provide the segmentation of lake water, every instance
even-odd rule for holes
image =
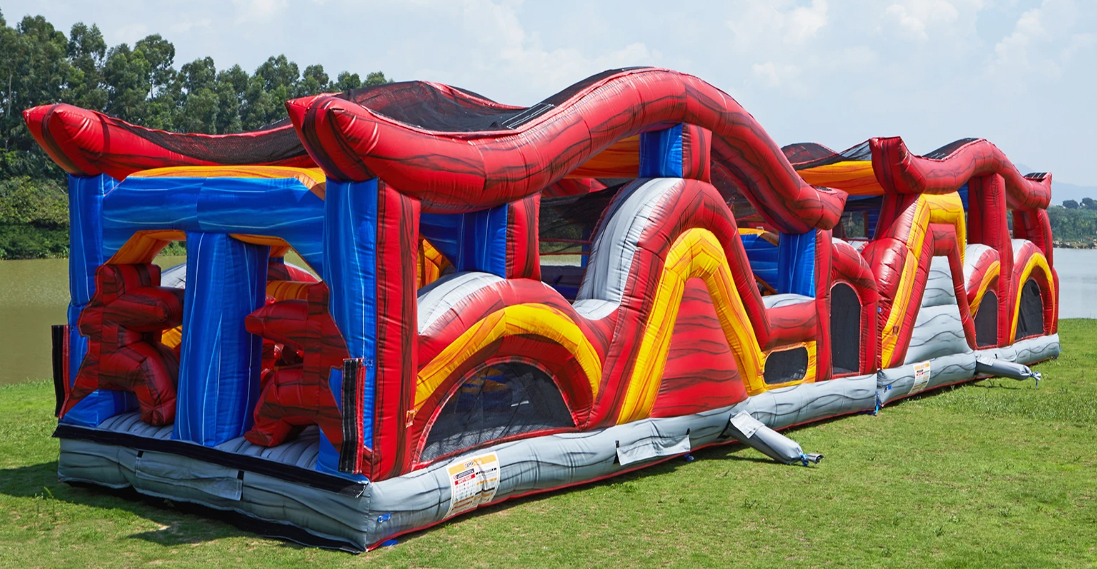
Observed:
[[[0,385],[52,377],[50,325],[65,323],[68,298],[68,261],[63,259],[20,261],[0,261]],[[1097,250],[1056,249],[1055,264],[1060,280],[1060,318],[1097,318]],[[181,257],[158,257],[155,262],[162,267],[171,267],[186,260]],[[302,266],[301,260],[290,257],[289,262]]]

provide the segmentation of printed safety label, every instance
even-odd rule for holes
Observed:
[[[931,377],[931,364],[927,361],[914,364],[914,381],[909,392],[911,394],[917,393],[926,388]]]
[[[456,515],[474,509],[480,505],[491,502],[494,498],[499,485],[500,467],[496,453],[489,453],[463,459],[448,467],[447,471],[451,490],[451,498],[446,517]]]

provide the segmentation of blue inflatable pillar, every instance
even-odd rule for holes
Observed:
[[[262,339],[245,330],[245,316],[264,305],[269,248],[240,242],[226,234],[187,232],[187,271],[176,419],[172,438],[213,446],[241,436],[252,426],[254,406],[258,398],[261,371]]]
[[[508,208],[506,204],[490,209],[462,214],[422,214],[420,232],[453,264],[455,272],[472,271],[491,273],[506,278],[506,251],[508,216]]]
[[[416,334],[416,248],[419,242],[419,203],[374,180],[359,182],[327,181],[325,204],[323,277],[330,290],[329,310],[344,339],[350,357],[341,369],[333,369],[328,379],[343,416],[343,446],[338,449],[322,436],[317,469],[357,478],[383,479],[396,473],[408,463],[406,424],[414,417],[413,398],[416,365],[414,345]]]
[[[780,234],[778,249],[778,293],[793,293],[815,298],[816,287],[815,282],[815,257],[816,235],[815,230],[802,234]]]
[[[671,128],[643,133],[640,136],[640,155],[639,178],[683,178],[683,125],[679,124]]]
[[[374,179],[366,182],[344,182],[329,180],[326,189],[322,279],[330,287],[329,310],[346,343],[350,357],[361,359],[360,379],[363,387],[358,409],[350,409],[342,398],[343,380],[341,369],[332,369],[328,382],[343,414],[361,413],[361,439],[345,445],[349,451],[353,445],[368,446],[373,434],[373,409],[376,381],[376,338],[377,302],[376,293],[378,180]],[[336,449],[322,432],[317,467],[320,471],[337,474],[354,468],[347,465],[340,469],[341,449]]]
[[[71,388],[88,348],[88,340],[77,331],[77,323],[80,315],[95,293],[95,273],[104,262],[102,212],[104,196],[117,185],[117,181],[104,174],[92,177],[68,176],[70,231],[69,272],[71,298],[67,313],[69,328],[69,384]],[[64,415],[63,423],[95,427],[108,418],[136,407],[136,400],[130,392],[100,390],[92,393],[77,404]]]

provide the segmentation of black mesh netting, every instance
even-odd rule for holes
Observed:
[[[571,252],[577,254],[582,251],[582,244],[556,240],[581,241],[590,239],[598,222],[620,188],[621,183],[599,191],[582,195],[543,199],[540,207],[539,228],[539,238],[542,244],[541,249],[542,253]]]
[[[805,347],[801,346],[793,349],[770,353],[766,360],[763,373],[763,377],[766,384],[778,384],[801,380],[806,376],[809,358],[808,352]]]
[[[961,147],[979,139],[973,138],[967,138],[963,139],[960,139],[939,148],[923,156],[926,158],[939,160],[945,158],[953,153]]]
[[[1035,281],[1030,279],[1023,286],[1021,294],[1017,330],[1015,338],[1019,340],[1025,338],[1043,335],[1043,305],[1040,286]]]
[[[355,102],[392,119],[425,129],[443,132],[470,132],[514,129],[564,102],[589,85],[625,70],[614,69],[589,77],[530,107],[518,107],[496,104],[491,100],[467,90],[442,91],[425,82],[413,81],[364,87],[335,95]],[[115,125],[168,150],[196,159],[224,165],[267,164],[305,156],[306,152],[288,118],[263,126],[255,131],[228,136],[189,136],[141,128],[116,119],[106,118]]]
[[[216,136],[183,135],[156,130],[150,130],[135,126],[116,119],[107,119],[115,125],[149,141],[158,146],[185,156],[218,164],[235,165],[266,164],[305,156],[306,152],[288,118],[255,130],[253,136],[234,135]]]
[[[861,325],[861,306],[858,298],[852,287],[844,283],[838,283],[831,288],[831,296],[830,334],[833,370],[834,376],[859,372]]]
[[[589,242],[599,221],[623,183],[618,180],[600,180],[609,187],[600,191],[583,195],[543,199],[540,208],[539,229],[542,281],[552,286],[568,300],[574,300],[586,269],[580,264],[585,242]]]
[[[974,318],[974,323],[977,347],[992,347],[997,345],[998,319],[998,299],[996,293],[988,290],[984,294]]]
[[[466,449],[477,447],[498,439],[532,431],[573,427],[574,423],[569,410],[552,378],[536,367],[518,362],[509,362],[480,369],[467,378],[457,392],[448,400],[431,428],[420,460],[428,461]]]
[[[406,82],[364,87],[347,92],[341,96],[399,122],[438,132],[472,132],[514,129],[568,100],[580,91],[598,81],[628,69],[613,69],[587,78],[530,107],[516,107],[494,104],[491,100],[470,91],[456,89],[470,97],[464,97],[438,90],[424,82]]]
[[[866,161],[871,160],[870,142],[866,141],[840,152],[836,152],[824,146],[814,143],[797,143],[782,147],[782,151],[796,170],[801,170],[828,165],[840,162],[851,161]]]
[[[796,170],[803,170],[848,161],[866,161],[871,160],[870,142],[866,141],[840,152],[836,152],[822,145],[815,143],[796,143],[784,146],[781,150]],[[924,155],[925,158],[936,159],[942,159],[947,157],[963,146],[979,139],[971,138],[965,138],[953,142]]]

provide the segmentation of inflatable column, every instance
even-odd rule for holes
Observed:
[[[539,193],[506,205],[506,224],[505,247],[506,254],[505,277],[509,279],[520,278],[541,279],[539,252],[539,232],[538,225],[541,194]],[[584,267],[587,258],[583,256]]]
[[[671,128],[643,133],[640,137],[640,153],[639,178],[650,178],[661,177],[694,179],[709,182],[711,163],[711,131],[694,125],[679,124]]]
[[[1030,211],[1013,210],[1013,236],[1018,239],[1025,239],[1033,242],[1043,253],[1051,270],[1053,294],[1053,298],[1059,299],[1059,281],[1053,258],[1053,240],[1049,215],[1046,209],[1028,210]],[[1047,331],[1048,335],[1057,333],[1058,315],[1057,307],[1059,302],[1045,304],[1044,322],[1050,322],[1050,327]]]
[[[88,340],[79,334],[76,322],[96,291],[95,277],[97,269],[104,263],[102,211],[104,196],[114,188],[118,182],[104,173],[96,176],[88,177],[68,175],[70,232],[69,273],[71,299],[67,315],[69,340],[68,367],[69,375],[67,379],[70,390],[88,349]],[[136,407],[136,400],[130,392],[97,390],[83,399],[67,412],[62,420],[66,423],[92,427],[98,426],[103,420]]]
[[[812,297],[816,296],[816,231],[812,231],[802,234],[793,234],[781,233],[778,248],[778,293],[792,293]]]
[[[813,232],[815,236],[813,266],[813,282],[817,316],[816,353],[816,372],[815,381],[823,381],[831,378],[833,374],[833,368],[830,332],[831,297],[832,274],[829,268],[833,266],[832,253],[832,235],[830,231],[817,230]]]
[[[984,244],[998,251],[1000,267],[997,290],[997,345],[1002,346],[1009,344],[1012,304],[1009,299],[1012,298],[1013,251],[1011,237],[1007,220],[1007,208],[1004,179],[999,175],[993,174],[974,178],[969,181],[968,242],[972,244]]]
[[[329,310],[345,340],[350,357],[341,370],[333,370],[330,377],[331,387],[341,406],[344,440],[341,450],[322,440],[318,469],[325,471],[364,475],[375,481],[397,474],[407,460],[405,437],[412,415],[416,369],[415,349],[417,308],[416,291],[416,252],[419,240],[419,203],[376,179],[363,182],[329,181],[326,187],[323,278],[330,290]]]
[[[266,273],[269,248],[241,242],[223,233],[187,232],[187,273],[176,416],[173,438],[213,446],[243,435],[253,424],[252,412],[258,397],[261,368],[262,338],[247,332],[244,318],[265,303]]]

